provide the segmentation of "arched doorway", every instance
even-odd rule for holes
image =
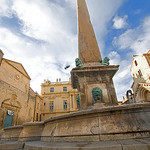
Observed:
[[[8,109],[6,113],[4,125],[4,128],[11,126],[12,126],[13,116],[14,116],[14,112],[15,111],[11,110]]]
[[[18,119],[18,115],[20,111],[21,107],[21,106],[20,102],[16,101],[12,101],[12,99],[5,99],[7,100],[3,100],[3,102],[1,104],[1,109],[0,124],[0,128],[5,128],[11,126],[17,125]]]

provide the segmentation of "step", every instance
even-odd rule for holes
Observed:
[[[150,138],[143,138],[141,139],[131,139],[125,140],[109,141],[91,142],[51,142],[33,141],[27,142],[23,143],[23,142],[3,141],[0,141],[0,150],[150,150]]]

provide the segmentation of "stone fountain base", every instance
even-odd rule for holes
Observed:
[[[4,129],[1,135],[1,140],[27,141],[33,141],[38,140],[50,142],[69,141],[69,142],[74,141],[99,141],[112,140],[137,138],[150,137],[150,103],[144,103],[142,104],[137,104],[118,106],[104,107],[97,109],[93,109],[85,110],[74,113],[69,114],[50,118],[40,123],[26,123],[21,126],[12,127]]]

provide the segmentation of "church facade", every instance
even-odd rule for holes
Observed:
[[[10,60],[3,58],[3,53],[0,49],[0,129],[11,126],[20,125],[24,123],[25,122],[30,122],[34,121],[34,116],[35,100],[36,96],[35,92],[31,89],[30,85],[30,81],[31,79],[24,68],[20,63]]]
[[[134,94],[135,99],[137,103],[142,102],[146,102],[150,101],[150,51],[146,52],[148,53],[142,55],[138,55],[134,56],[132,61],[131,68],[130,70],[133,78],[133,82],[132,87]]]

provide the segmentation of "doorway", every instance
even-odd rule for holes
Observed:
[[[14,111],[10,110],[7,110],[7,112],[5,118],[4,128],[11,126],[12,126],[12,123]]]

